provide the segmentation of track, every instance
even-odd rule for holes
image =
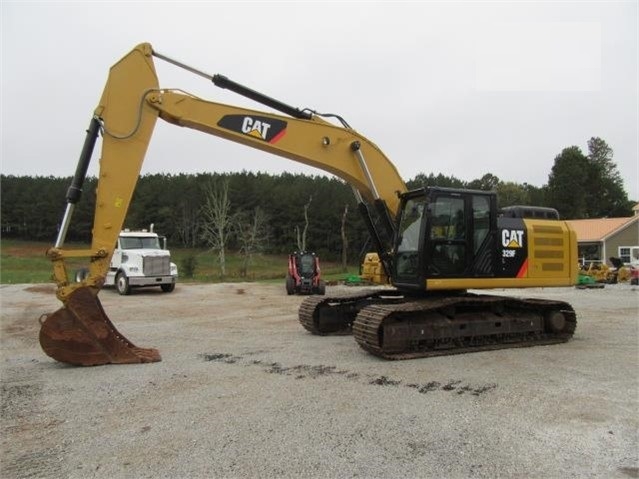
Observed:
[[[303,326],[314,334],[324,335],[353,333],[356,341],[366,351],[381,358],[396,360],[419,358],[509,348],[554,344],[569,341],[576,328],[576,313],[567,302],[538,299],[526,299],[498,296],[466,294],[420,298],[405,298],[397,291],[371,290],[355,295],[326,298],[308,298],[301,304],[299,319]]]
[[[324,296],[310,296],[301,303],[299,311],[299,321],[306,330],[316,335],[346,335],[352,333],[352,324],[361,309],[371,304],[380,304],[401,298],[401,294],[394,290],[374,289],[360,291],[356,294],[347,294],[328,297]]]

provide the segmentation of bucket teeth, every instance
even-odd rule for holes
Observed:
[[[45,353],[57,361],[74,365],[89,366],[109,364],[130,364],[162,361],[158,350],[150,348],[138,348],[120,333],[106,315],[98,298],[86,287],[80,287],[70,294],[66,301],[65,306],[47,317],[42,324],[40,332],[40,344]]]

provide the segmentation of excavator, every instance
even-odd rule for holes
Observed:
[[[544,288],[576,285],[578,276],[576,235],[565,222],[554,219],[499,214],[495,192],[433,187],[408,190],[394,165],[375,144],[352,128],[340,115],[296,108],[235,82],[220,74],[211,75],[154,50],[149,43],[140,43],[111,67],[101,98],[92,115],[74,175],[66,196],[66,207],[55,245],[47,251],[62,308],[41,318],[40,343],[44,352],[56,361],[81,366],[156,362],[162,360],[158,349],[138,347],[120,333],[105,312],[98,297],[140,173],[157,118],[177,126],[190,128],[311,166],[341,178],[351,186],[380,261],[393,286],[358,289],[353,293],[306,297],[299,307],[299,320],[303,328],[316,335],[352,334],[362,349],[384,359],[404,359],[565,342],[571,338],[576,328],[576,313],[570,304],[562,301],[479,293],[474,290],[513,288]],[[165,61],[276,111],[261,111],[204,100],[181,90],[160,88],[153,59]],[[102,140],[92,239],[89,249],[64,249],[66,236],[99,135]],[[83,258],[89,263],[88,274],[79,282],[69,280],[66,263],[69,258]]]

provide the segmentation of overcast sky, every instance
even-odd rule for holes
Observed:
[[[565,147],[576,145],[587,154],[587,140],[598,135],[610,145],[630,198],[639,200],[638,21],[637,2],[314,2],[14,2],[3,0],[0,7],[2,27],[1,114],[1,169],[3,174],[72,176],[89,121],[103,89],[109,67],[139,43],[150,42],[157,51],[211,74],[218,73],[296,107],[341,114],[351,126],[377,144],[395,164],[405,181],[420,173],[441,173],[469,181],[490,172],[503,180],[540,186],[546,183],[555,158]],[[207,135],[158,122],[142,173],[180,173],[248,171],[322,173],[316,170]],[[215,87],[208,81],[155,59],[161,87],[182,89],[210,100],[262,109],[267,108]],[[97,176],[97,151],[89,173]]]

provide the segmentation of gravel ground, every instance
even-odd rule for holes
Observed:
[[[382,361],[363,352],[351,337],[314,337],[297,323],[297,308],[303,297],[286,295],[283,285],[223,284],[219,285],[179,285],[171,295],[144,289],[124,298],[107,289],[99,295],[112,321],[133,343],[161,349],[163,361],[155,364],[77,368],[57,363],[42,353],[37,340],[38,317],[59,307],[51,285],[5,285],[1,287],[1,477],[130,478],[271,478],[350,478],[639,477],[639,289],[622,283],[595,290],[566,288],[495,293],[558,298],[569,301],[579,313],[575,338],[565,344],[394,362]],[[328,293],[348,287],[328,287]]]

